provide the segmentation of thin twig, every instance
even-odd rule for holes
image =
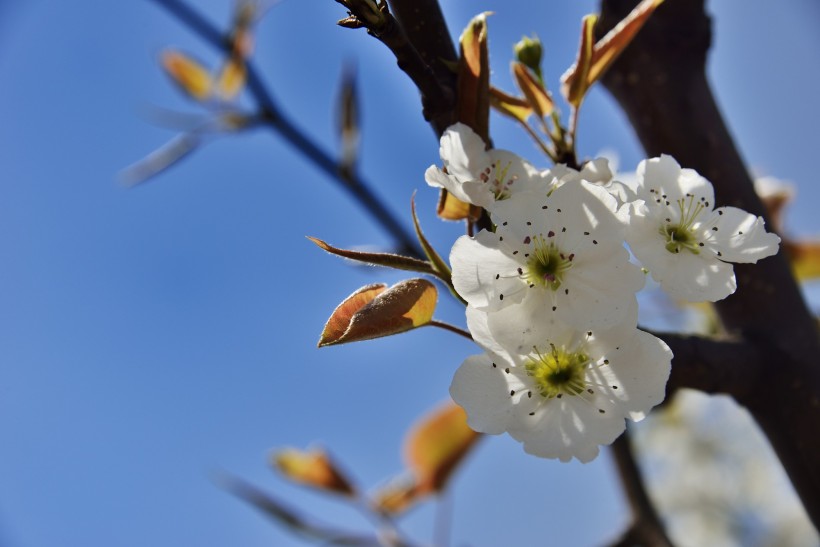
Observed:
[[[403,227],[380,199],[370,190],[370,186],[361,178],[348,170],[342,169],[336,160],[321,148],[287,118],[277,105],[272,95],[258,74],[253,64],[246,61],[247,85],[260,110],[260,118],[264,124],[282,137],[311,162],[332,179],[340,183],[400,245],[400,252],[418,257],[424,256],[410,231]],[[224,34],[185,2],[181,0],[151,0],[168,11],[197,34],[213,46],[227,53],[231,51],[232,46],[228,35]]]
[[[472,335],[468,332],[453,325],[443,322],[436,320],[432,320],[425,324],[428,326],[433,326],[438,327],[443,329],[460,335],[472,341],[473,339]]]
[[[630,443],[628,429],[614,441],[611,447],[620,480],[632,513],[632,523],[620,541],[615,545],[633,545],[638,544],[647,547],[673,547],[672,543],[667,536],[662,523],[647,492]],[[628,538],[628,543],[623,542]]]

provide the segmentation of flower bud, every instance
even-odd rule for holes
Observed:
[[[514,52],[518,61],[522,63],[537,74],[540,74],[540,67],[542,56],[542,46],[540,40],[537,36],[530,37],[524,36],[519,42],[514,45]]]

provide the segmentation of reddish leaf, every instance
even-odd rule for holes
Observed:
[[[386,290],[384,285],[370,285],[357,291],[336,308],[327,323],[318,343],[319,347],[376,338],[401,333],[430,323],[436,305],[437,291],[432,283],[423,279],[409,279],[401,282]]]
[[[469,126],[480,136],[484,139],[485,143],[489,143],[489,64],[487,46],[487,33],[486,18],[491,12],[485,12],[476,16],[470,21],[459,39],[461,54],[459,59],[457,75],[458,75],[456,107],[457,120]]]
[[[286,477],[295,482],[319,489],[336,493],[347,496],[355,496],[356,492],[351,483],[337,467],[323,450],[302,451],[295,449],[286,449],[273,453],[271,460],[272,464]]]
[[[408,435],[405,446],[405,455],[408,465],[418,479],[418,493],[433,493],[441,491],[456,468],[480,436],[467,425],[466,414],[462,408],[451,402],[421,420]]]
[[[532,74],[523,63],[517,62],[512,64],[513,75],[519,88],[527,99],[528,104],[532,107],[536,114],[541,117],[549,116],[552,112],[554,108],[554,103],[549,93],[537,79]]]

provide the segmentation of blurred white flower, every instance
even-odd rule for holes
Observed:
[[[474,337],[488,352],[468,358],[456,372],[450,388],[452,399],[466,410],[469,426],[478,431],[490,434],[508,433],[523,444],[526,452],[537,456],[568,461],[574,457],[585,463],[598,456],[599,446],[613,442],[625,430],[625,417],[638,422],[664,397],[672,353],[663,341],[626,323],[604,330],[580,331],[560,322],[553,322],[538,343],[527,349],[509,352],[499,345],[487,322],[491,314],[468,308],[468,322]]]
[[[710,182],[691,169],[682,169],[671,156],[665,155],[640,162],[637,172],[637,191],[639,200],[622,207],[621,214],[628,218],[629,226],[625,237],[632,251],[666,292],[675,298],[690,301],[718,301],[736,291],[736,282],[731,262],[753,263],[777,252],[780,240],[779,236],[765,231],[763,219],[734,207],[722,207],[714,210],[714,192]]]

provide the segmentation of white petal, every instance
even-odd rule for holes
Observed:
[[[449,127],[441,137],[440,146],[440,155],[448,173],[454,176],[461,181],[477,179],[479,173],[491,163],[486,151],[486,144],[471,128],[461,122]]]
[[[676,209],[678,199],[686,198],[690,194],[694,196],[695,201],[703,203],[709,212],[714,206],[714,192],[710,182],[691,169],[681,169],[680,165],[669,155],[662,156],[642,161],[638,167],[639,197],[643,198],[651,206],[666,206]]]
[[[558,290],[556,296],[557,312],[566,316],[566,321],[580,329],[608,327],[622,321],[635,299],[635,293],[643,287],[646,279],[640,269],[629,261],[629,255],[622,246],[616,246],[607,253],[589,258],[579,254],[578,262],[565,274],[565,283]]]
[[[612,178],[613,174],[609,167],[609,161],[605,158],[596,158],[585,163],[579,175],[581,179],[593,183],[608,183]]]
[[[650,409],[661,402],[665,396],[665,387],[670,373],[672,352],[662,340],[648,333],[635,329],[633,336],[620,340],[616,350],[608,352],[607,357],[609,364],[598,369],[601,374],[602,395],[611,397],[622,415],[636,421],[643,419]]]
[[[456,241],[451,251],[450,258],[452,269],[452,278],[455,289],[470,305],[480,309],[493,309],[505,306],[523,296],[522,284],[517,275],[518,262],[514,261],[499,249],[500,245],[499,236],[483,229],[473,238],[462,236]],[[503,300],[507,295],[507,302]]]
[[[508,424],[514,412],[515,400],[510,395],[510,390],[520,389],[524,387],[516,376],[504,372],[511,364],[498,360],[493,367],[493,360],[487,355],[475,355],[465,360],[456,372],[450,387],[450,394],[454,401],[467,412],[469,426],[476,431],[491,434],[500,434],[508,429]]]
[[[470,198],[464,191],[462,182],[455,177],[444,172],[434,165],[428,168],[425,172],[425,180],[429,186],[441,188],[445,189],[458,199],[470,203]]]
[[[662,278],[656,275],[655,271],[651,271],[653,278],[661,284],[662,289],[674,298],[692,302],[708,301],[713,302],[720,300],[734,293],[737,287],[732,265],[720,261],[703,253],[695,255],[685,250],[676,254],[666,253],[673,257],[671,266],[664,274]]]
[[[599,451],[599,445],[610,443],[622,433],[625,428],[624,417],[611,410],[605,400],[603,405],[597,405],[597,401],[585,399],[581,396],[566,396],[560,399],[553,399],[548,401],[535,411],[535,416],[525,416],[515,422],[519,427],[511,426],[510,435],[524,443],[525,452],[542,457],[558,458],[562,461],[568,461],[574,457],[585,463],[595,458]],[[530,421],[522,426],[520,421],[527,417]]]
[[[776,254],[779,248],[780,238],[775,234],[766,232],[763,219],[734,207],[723,207],[714,211],[712,217],[714,226],[717,230],[710,229],[706,232],[709,237],[705,240],[706,246],[716,252],[720,252],[719,259],[725,261],[743,263],[753,263],[763,258]],[[711,224],[707,219],[706,224]]]

